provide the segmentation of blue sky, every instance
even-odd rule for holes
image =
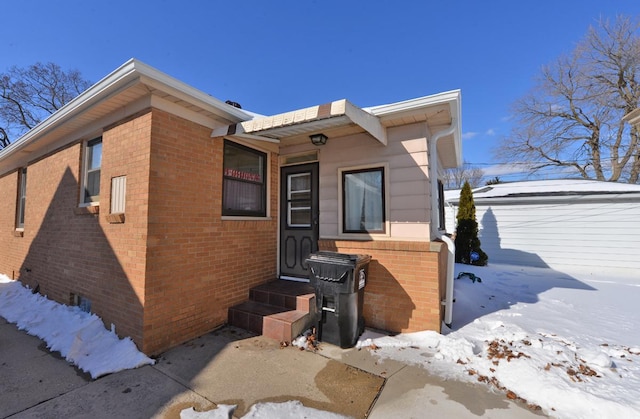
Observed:
[[[532,81],[542,65],[571,50],[600,17],[614,18],[618,14],[640,16],[640,0],[437,1],[330,1],[217,1],[211,0],[183,1],[76,1],[4,0],[0,30],[0,72],[13,65],[26,66],[37,61],[57,63],[66,69],[78,68],[86,79],[96,82],[130,58],[136,58],[222,100],[234,100],[250,111],[273,114],[345,98],[362,107],[399,101],[461,88],[463,108],[463,153],[466,160],[490,172],[497,162],[491,153],[498,140],[509,133],[509,106],[532,87]],[[501,175],[504,180],[514,179],[516,175]]]

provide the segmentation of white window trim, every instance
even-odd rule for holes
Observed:
[[[86,179],[88,175],[87,166],[88,168],[88,143],[97,139],[100,139],[103,145],[103,140],[101,135],[98,135],[82,142],[82,151],[83,155],[82,157],[81,178],[80,193],[79,202],[79,207],[83,207],[100,206],[100,201],[90,202],[85,202],[85,189]],[[101,173],[102,178],[102,162],[100,167]]]
[[[23,219],[22,225],[20,225],[20,214],[23,213],[24,218],[26,218],[26,181],[27,167],[23,167],[18,170],[18,191],[16,213],[15,230],[20,232],[24,230],[24,223],[25,219]],[[24,184],[24,202],[23,199],[23,182]]]
[[[382,163],[374,163],[370,164],[338,168],[338,238],[360,239],[391,237],[389,217],[390,211],[390,186],[389,165],[386,161]],[[343,172],[367,169],[374,169],[376,168],[382,168],[383,172],[385,193],[384,200],[385,211],[384,215],[385,233],[345,233],[343,229],[344,228],[343,199]]]

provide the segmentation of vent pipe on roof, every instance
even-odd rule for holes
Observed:
[[[226,100],[225,103],[236,108],[241,109],[242,109],[241,105],[237,102],[232,101],[230,100]]]
[[[445,234],[447,230],[440,230],[439,225],[439,220],[437,211],[440,207],[438,201],[438,186],[437,182],[438,176],[438,163],[437,144],[438,140],[446,136],[453,135],[457,126],[455,118],[452,118],[451,124],[449,128],[442,130],[433,135],[429,140],[429,177],[431,188],[431,215],[430,224],[431,236],[439,239],[447,244],[448,252],[445,299],[440,303],[445,306],[444,323],[450,328],[452,321],[453,298],[454,282],[455,256],[455,243]]]

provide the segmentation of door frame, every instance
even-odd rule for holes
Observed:
[[[277,270],[279,279],[301,282],[308,282],[308,278],[285,275],[282,274],[282,261],[284,224],[287,218],[287,206],[283,204],[284,199],[283,194],[286,190],[287,175],[285,175],[286,170],[293,170],[301,172],[308,171],[312,172],[312,180],[311,184],[312,198],[311,224],[312,224],[311,234],[312,242],[311,252],[317,251],[318,247],[319,233],[319,161],[311,161],[298,164],[285,165],[279,167],[278,202],[278,221],[277,244]],[[314,170],[316,175],[313,176]]]

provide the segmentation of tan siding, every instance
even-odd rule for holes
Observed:
[[[329,139],[326,145],[320,148],[320,237],[339,237],[338,213],[339,169],[374,164],[387,164],[389,169],[387,174],[389,187],[387,194],[389,208],[387,213],[390,221],[391,239],[429,240],[428,229],[430,213],[430,190],[428,178],[426,128],[425,124],[414,124],[406,126],[388,129],[389,144],[385,147],[363,133],[347,137]],[[281,154],[296,153],[314,149],[313,145],[299,145],[283,149]],[[394,223],[399,223],[399,227],[393,227]]]

